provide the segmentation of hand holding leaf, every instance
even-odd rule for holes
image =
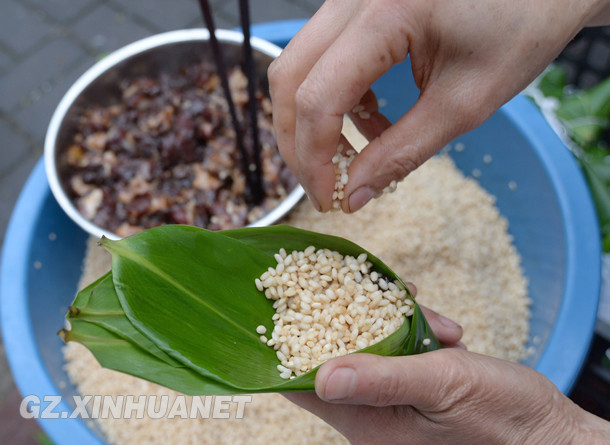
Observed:
[[[263,323],[269,332],[273,329],[272,317],[275,312],[271,303],[254,285],[254,279],[275,263],[274,254],[283,248],[289,251],[303,250],[310,245],[335,250],[345,255],[357,256],[365,252],[377,272],[393,280],[400,280],[385,264],[362,248],[344,239],[283,226],[214,232],[187,226],[162,226],[120,241],[102,240],[102,244],[113,254],[113,271],[79,293],[68,315],[73,329],[63,332],[65,339],[81,342],[91,350],[103,366],[144,378],[188,394],[222,394],[246,392],[309,391],[314,389],[315,369],[290,380],[281,379],[277,370],[278,359],[274,350],[260,341],[256,328]],[[439,345],[419,308],[416,304],[413,315],[407,318],[399,329],[385,339],[361,351],[384,355],[403,355],[437,349]]]

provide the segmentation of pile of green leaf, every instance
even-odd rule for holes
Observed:
[[[578,160],[587,179],[596,206],[602,234],[604,252],[610,252],[610,151],[603,138],[610,127],[610,77],[590,89],[581,91],[568,88],[566,71],[557,65],[544,73],[538,80],[536,86],[545,98],[555,98],[557,102],[553,110],[555,116],[577,148],[572,151]]]
[[[203,395],[266,392],[313,391],[316,369],[290,380],[281,379],[276,366],[280,363],[274,350],[261,342],[256,327],[263,324],[270,333],[273,329],[273,303],[257,290],[253,281],[269,267],[277,265],[273,256],[281,249],[302,251],[310,245],[356,256],[365,252],[377,272],[393,280],[401,279],[376,257],[355,244],[344,239],[284,226],[239,229],[215,232],[193,227],[176,225],[158,227],[119,241],[104,239],[100,242],[112,255],[112,270],[78,293],[67,315],[70,328],[59,331],[64,340],[82,343],[93,353],[102,366],[148,380],[189,395]],[[436,349],[440,346],[417,304],[415,313],[406,319],[401,328],[382,341],[360,351],[389,356],[413,354]],[[429,345],[422,344],[427,337],[431,340]]]

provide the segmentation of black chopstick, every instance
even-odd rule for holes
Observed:
[[[255,169],[255,173],[250,170],[250,158],[244,144],[241,129],[237,115],[235,105],[232,98],[229,86],[228,75],[220,46],[215,33],[215,25],[209,4],[207,0],[198,0],[204,20],[210,35],[210,41],[216,66],[228,105],[233,127],[235,132],[236,142],[242,161],[242,166],[248,187],[248,189],[252,202],[257,204],[262,201],[262,188],[260,180],[254,178],[260,176],[260,170],[256,168],[256,163],[254,163]]]
[[[253,194],[256,203],[260,203],[263,197],[262,176],[260,146],[257,116],[257,102],[255,94],[256,81],[255,74],[253,55],[250,38],[250,25],[249,0],[239,0],[240,18],[242,30],[244,37],[243,45],[244,61],[244,67],[248,81],[249,112],[252,136],[252,149],[254,170],[253,172]],[[258,201],[255,197],[259,197]]]

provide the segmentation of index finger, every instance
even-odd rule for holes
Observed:
[[[273,124],[279,151],[283,159],[299,180],[295,150],[295,125],[296,120],[295,101],[295,95],[299,86],[308,74],[311,68],[337,37],[351,16],[352,2],[336,1],[326,1],[318,11],[291,40],[278,58],[273,61],[268,70],[269,87],[273,110]],[[318,207],[314,201],[314,206]]]
[[[295,144],[298,176],[305,188],[309,190],[324,211],[330,209],[334,180],[334,171],[332,159],[338,145],[343,118],[360,100],[372,84],[395,64],[403,60],[408,52],[408,40],[403,34],[397,35],[403,28],[406,18],[380,13],[367,3],[365,8],[354,17],[339,36],[311,69],[296,93],[296,123]],[[400,26],[377,26],[381,22],[390,22],[400,20]],[[373,36],[363,40],[362,36]]]

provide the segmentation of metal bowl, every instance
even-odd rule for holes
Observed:
[[[160,34],[134,42],[112,53],[93,66],[80,77],[66,93],[53,114],[46,136],[44,150],[45,168],[51,190],[59,204],[69,217],[88,233],[98,237],[104,236],[117,240],[119,236],[87,220],[79,211],[69,197],[60,177],[58,155],[71,144],[79,117],[83,111],[93,104],[105,106],[118,102],[120,95],[119,82],[143,76],[156,76],[165,72],[173,73],[178,71],[180,67],[203,60],[212,60],[212,50],[209,41],[209,32],[205,29],[191,29],[174,31]],[[255,72],[260,79],[266,78],[266,72],[271,61],[281,53],[281,47],[253,36],[251,42],[254,53]],[[217,30],[216,35],[223,48],[225,63],[229,66],[239,63],[242,52],[243,33],[226,30]],[[264,226],[273,224],[294,207],[304,194],[303,188],[297,185],[277,207],[249,226]]]

